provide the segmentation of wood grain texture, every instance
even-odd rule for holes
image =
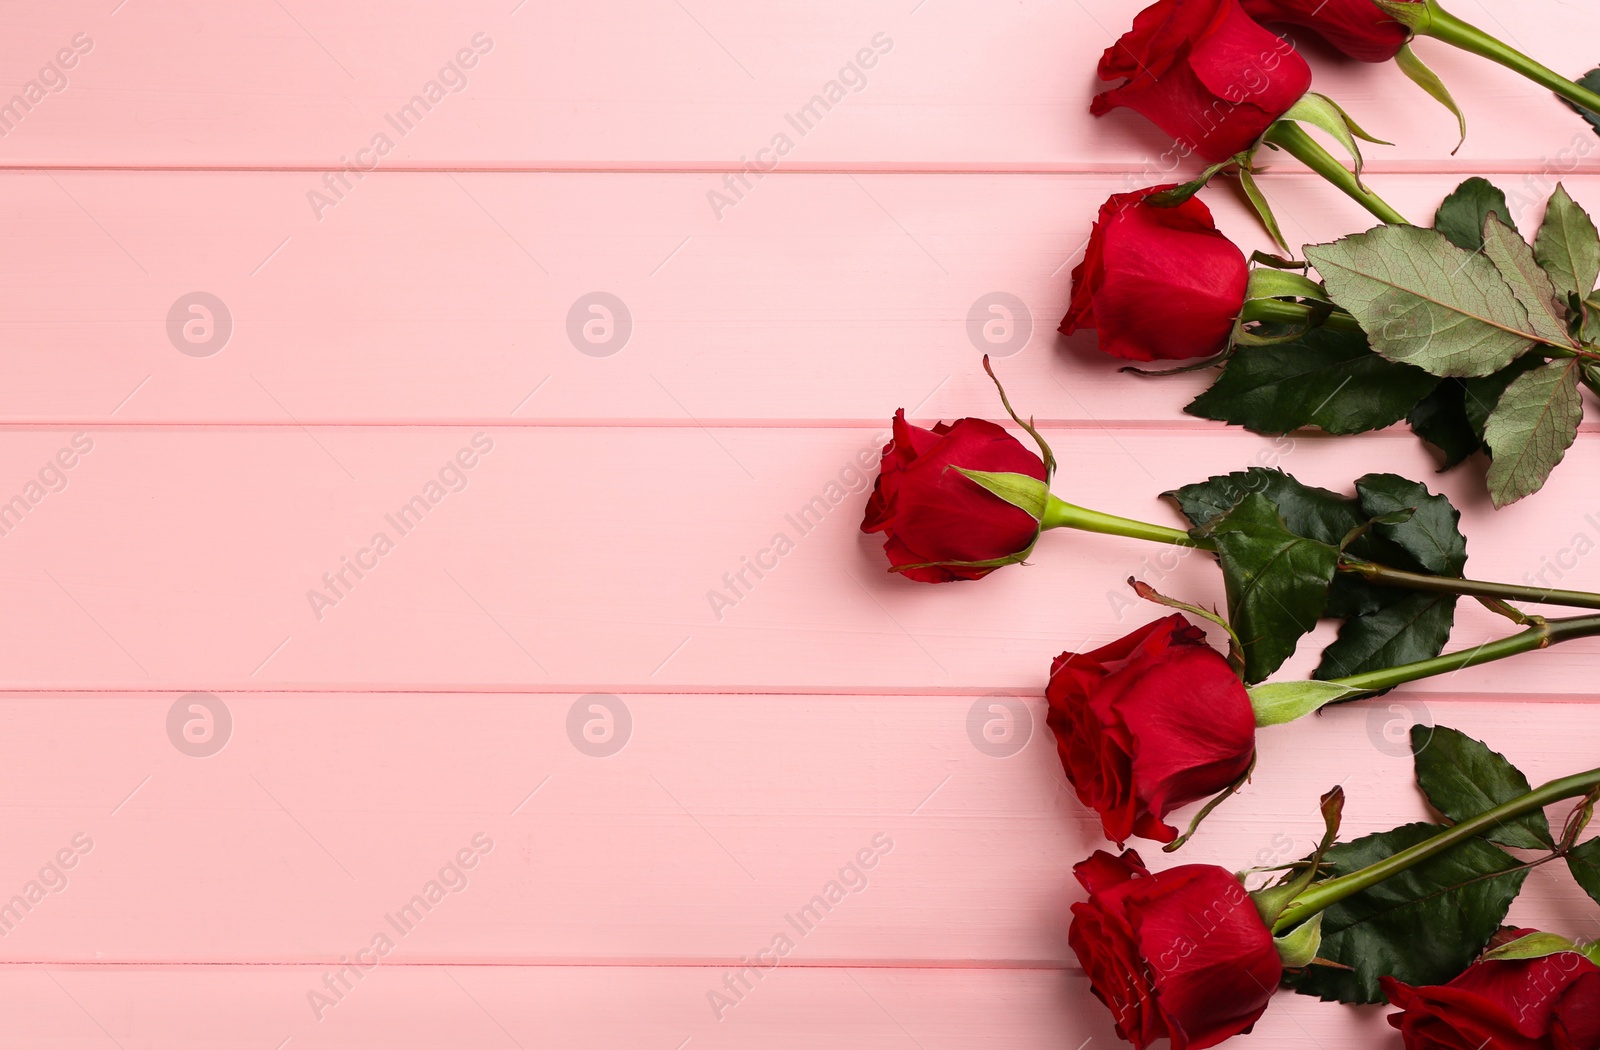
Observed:
[[[976,585],[922,588],[890,576],[858,521],[887,418],[899,406],[921,421],[1001,412],[977,359],[985,349],[1063,460],[1056,489],[1076,502],[1175,525],[1160,490],[1255,463],[1340,490],[1374,467],[1428,480],[1464,508],[1474,575],[1580,588],[1600,585],[1595,433],[1587,427],[1544,493],[1499,513],[1486,505],[1481,462],[1436,479],[1430,454],[1403,431],[1358,439],[1260,438],[1182,415],[1201,377],[1140,382],[1056,327],[1097,205],[1109,194],[1173,177],[1168,142],[1131,112],[1091,120],[1092,64],[1134,11],[1114,2],[749,4],[712,0],[396,2],[0,2],[0,363],[0,980],[8,1047],[175,1048],[654,1046],[1101,1047],[1117,1040],[1064,941],[1074,862],[1105,844],[1062,780],[1038,694],[1051,656],[1106,641],[1156,614],[1126,597],[1129,573],[1195,602],[1221,600],[1214,567],[1125,540],[1052,534],[1023,566]],[[1316,796],[1343,783],[1351,836],[1426,815],[1403,750],[1411,723],[1446,724],[1492,741],[1538,781],[1593,763],[1596,645],[1583,643],[1399,691],[1263,734],[1256,778],[1181,855],[1237,868],[1303,855],[1320,832]],[[1419,221],[1464,174],[1495,174],[1526,232],[1557,180],[1600,210],[1600,142],[1544,92],[1483,61],[1420,43],[1473,121],[1456,156],[1452,121],[1391,68],[1349,64],[1297,33],[1318,85],[1392,145],[1367,150],[1371,185]],[[1600,13],[1558,0],[1454,0],[1458,11],[1570,75],[1594,65]],[[1351,1011],[1281,994],[1247,1045],[1345,1050],[1399,1047],[1380,1010]],[[1295,245],[1366,227],[1366,214],[1286,160],[1262,181]],[[1511,918],[1583,938],[1600,933],[1593,903],[1553,864],[1534,871]],[[973,337],[968,315],[991,292],[1016,296],[1033,331],[1015,347]],[[795,949],[721,1017],[708,995],[788,929]],[[307,996],[381,933],[394,950],[320,1013]],[[1248,250],[1267,243],[1229,187],[1206,193],[1223,229]],[[1501,634],[1499,620],[1463,605],[1457,644]],[[781,133],[794,145],[764,177],[737,174]],[[830,892],[843,894],[817,921],[787,922]],[[1003,714],[1017,747],[978,743]],[[850,80],[836,105],[811,105],[835,77]]]
[[[1127,26],[1136,7],[1115,3],[908,4],[893,0],[754,7],[729,0],[622,0],[568,7],[542,0],[475,0],[447,5],[252,0],[227,11],[194,2],[131,3],[111,14],[102,2],[72,1],[17,11],[0,57],[14,92],[81,33],[92,45],[61,82],[48,74],[42,98],[3,138],[8,163],[36,166],[331,168],[346,166],[590,169],[738,168],[786,133],[793,143],[781,164],[791,169],[1056,170],[1166,168],[1171,141],[1128,111],[1097,121],[1087,113],[1098,56]],[[1588,133],[1545,92],[1506,70],[1425,40],[1417,49],[1456,93],[1473,122],[1467,144],[1452,158],[1456,122],[1394,69],[1344,61],[1304,33],[1295,42],[1315,63],[1315,87],[1341,101],[1364,126],[1397,146],[1371,146],[1373,169],[1535,171]],[[1600,13],[1556,0],[1513,4],[1460,0],[1460,13],[1572,77],[1592,68]],[[837,81],[834,105],[800,112]],[[864,50],[875,51],[876,65],[841,74]],[[448,68],[478,38],[475,66]],[[379,134],[391,141],[385,154],[372,145]],[[419,95],[428,106],[402,112]]]
[[[1057,532],[1046,535],[1027,564],[974,584],[918,585],[887,573],[880,539],[857,530],[883,431],[847,428],[118,427],[84,431],[12,430],[0,456],[5,511],[0,555],[12,600],[0,607],[4,675],[10,689],[450,689],[974,692],[1036,688],[1056,652],[1108,642],[1159,611],[1130,600],[1129,574],[1191,601],[1221,602],[1221,577],[1207,557],[1131,540]],[[1063,465],[1055,488],[1066,498],[1111,512],[1182,524],[1157,493],[1250,464],[1282,467],[1309,483],[1351,492],[1356,475],[1377,468],[1429,480],[1469,511],[1470,571],[1482,578],[1594,587],[1595,504],[1588,483],[1600,446],[1581,439],[1543,494],[1490,514],[1477,464],[1434,479],[1430,455],[1406,432],[1349,440],[1265,438],[1212,426],[1174,432],[1092,426],[1045,431]],[[1594,642],[1581,642],[1407,688],[1491,693],[1527,690],[1533,662],[1539,694],[1580,699],[1594,696]],[[1469,603],[1461,606],[1456,644],[1467,647],[1504,633],[1504,621]],[[53,491],[38,486],[40,475],[74,440],[91,445]],[[1313,666],[1311,644],[1287,673]]]
[[[0,214],[30,250],[0,258],[0,327],[9,345],[0,419],[43,422],[402,423],[755,423],[823,420],[871,423],[901,405],[927,415],[993,412],[994,394],[976,363],[988,351],[1028,412],[1046,420],[1199,423],[1180,411],[1207,378],[1132,379],[1094,349],[1094,335],[1056,333],[1097,208],[1110,195],[1150,181],[1127,175],[781,175],[763,181],[719,221],[705,198],[723,184],[715,175],[377,173],[317,221],[303,200],[318,178],[308,173],[52,173],[0,175]],[[1274,172],[1260,181],[1296,247],[1370,227],[1370,216],[1313,176]],[[1456,176],[1373,176],[1371,181],[1408,215],[1428,222]],[[1224,230],[1247,251],[1272,247],[1230,185],[1205,194]],[[1556,178],[1502,178],[1517,220],[1531,237]],[[197,290],[220,298],[232,325],[224,343],[203,316],[177,311],[202,327],[170,333],[168,315]],[[1600,179],[1566,178],[1579,202],[1600,214]],[[595,313],[584,298],[597,291],[619,297],[629,315]],[[994,292],[1016,297],[1022,310],[998,313],[978,305]]]
[[[1074,863],[1104,844],[1097,823],[1064,785],[1037,693],[968,696],[287,694],[222,693],[212,702],[221,750],[202,758],[175,747],[168,720],[175,706],[188,722],[193,696],[134,694],[14,698],[0,705],[0,778],[9,843],[0,870],[0,962],[332,964],[372,952],[379,934],[393,943],[382,960],[399,964],[730,965],[763,956],[802,966],[1077,967],[1065,939]],[[1213,816],[1177,860],[1244,868],[1307,855],[1322,831],[1315,800],[1337,782],[1349,794],[1345,831],[1351,837],[1428,815],[1412,784],[1406,735],[1412,723],[1443,724],[1492,740],[1540,783],[1589,763],[1600,716],[1594,707],[1394,695],[1262,733],[1256,780]],[[1559,864],[1536,869],[1514,915],[1521,921],[1586,936],[1600,931],[1593,908]],[[10,901],[36,879],[52,892],[27,909]],[[43,872],[82,834],[71,868]],[[102,737],[122,742],[116,755],[81,745]],[[579,747],[607,733],[618,749]],[[1152,864],[1168,860],[1142,844]]]

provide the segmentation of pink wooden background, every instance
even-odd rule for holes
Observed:
[[[971,587],[917,588],[883,574],[876,541],[856,532],[871,454],[894,407],[921,419],[999,413],[966,320],[979,297],[1002,291],[1025,303],[1033,334],[997,361],[1017,400],[1048,426],[1069,499],[1167,521],[1159,490],[1257,461],[1336,488],[1375,466],[1425,477],[1433,461],[1410,435],[1266,440],[1181,415],[1194,381],[1138,382],[1054,331],[1094,208],[1109,193],[1160,177],[1162,137],[1127,113],[1090,120],[1091,64],[1136,6],[1111,0],[833,0],[799,5],[690,0],[407,2],[6,0],[0,20],[0,99],[41,80],[37,104],[0,119],[1,503],[22,495],[27,513],[1,518],[0,899],[44,878],[52,891],[0,937],[5,1046],[58,1048],[563,1047],[1077,1047],[1115,1040],[1064,943],[1071,864],[1100,843],[1061,782],[1037,697],[1051,655],[1118,635],[1149,615],[1120,601],[1130,571],[1201,601],[1220,597],[1215,572],[1195,559],[1167,572],[1130,543],[1051,535],[1028,567]],[[1352,834],[1423,815],[1398,739],[1419,718],[1488,736],[1538,779],[1590,763],[1599,723],[1595,647],[1580,645],[1351,706],[1268,736],[1255,783],[1185,853],[1238,868],[1306,852],[1317,834],[1316,795],[1343,782]],[[1419,47],[1468,108],[1474,133],[1454,158],[1451,121],[1390,68],[1350,66],[1306,40],[1319,85],[1395,146],[1369,150],[1371,184],[1418,219],[1465,173],[1497,173],[1527,224],[1556,179],[1600,209],[1600,139],[1521,79],[1425,42]],[[1600,445],[1589,427],[1545,493],[1495,515],[1471,467],[1439,482],[1466,509],[1476,574],[1518,579],[1600,534]],[[1573,74],[1600,61],[1600,11],[1562,0],[1456,0],[1461,12]],[[1398,1045],[1376,1012],[1279,997],[1250,1045],[1334,1049]],[[1367,225],[1353,205],[1287,163],[1264,182],[1293,241],[1327,238]],[[1579,937],[1597,933],[1594,906],[1553,866],[1534,871],[1516,916]],[[783,933],[795,948],[731,1007],[707,998]],[[1020,748],[977,747],[972,721],[1010,703]],[[784,132],[794,145],[775,171],[744,186],[727,177]],[[817,119],[789,119],[866,49],[843,100]],[[853,888],[803,935],[787,920],[836,878]],[[1222,190],[1208,195],[1230,235],[1266,246],[1244,210]],[[346,989],[330,977],[383,933],[394,948]],[[625,304],[628,322],[580,334],[592,292]],[[388,920],[433,879],[450,887],[419,922]],[[1498,625],[1464,605],[1460,640],[1484,638]],[[1600,564],[1562,568],[1567,585],[1600,586]],[[795,544],[775,565],[761,553],[781,531]],[[213,326],[182,327],[200,291]],[[435,80],[438,103],[402,111]]]

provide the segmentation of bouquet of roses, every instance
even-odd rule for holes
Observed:
[[[1591,834],[1600,767],[1536,786],[1490,745],[1447,727],[1412,728],[1416,782],[1436,818],[1341,842],[1342,789],[1322,796],[1323,838],[1313,852],[1288,864],[1237,872],[1199,863],[1152,871],[1126,841],[1140,837],[1175,852],[1248,780],[1271,727],[1411,682],[1600,635],[1600,595],[1469,577],[1460,513],[1419,481],[1373,472],[1335,493],[1260,466],[1198,480],[1166,493],[1186,528],[1081,507],[1055,495],[1056,455],[1000,388],[1000,403],[1034,448],[997,423],[970,417],[921,429],[897,412],[861,529],[883,533],[891,571],[919,583],[973,581],[1033,556],[1047,530],[1076,529],[1206,553],[1220,570],[1225,609],[1211,610],[1129,578],[1136,595],[1170,611],[1106,646],[1057,656],[1043,680],[1048,719],[1067,781],[1121,853],[1098,851],[1073,869],[1088,898],[1073,905],[1069,941],[1122,1037],[1141,1049],[1158,1039],[1198,1050],[1250,1031],[1279,987],[1341,1003],[1389,1003],[1407,1048],[1600,1050],[1600,946],[1505,923],[1531,869],[1557,861],[1600,904],[1600,838]],[[1504,194],[1483,179],[1468,179],[1440,205],[1431,227],[1414,226],[1362,183],[1359,141],[1376,142],[1333,100],[1311,91],[1311,68],[1268,24],[1307,26],[1352,59],[1395,63],[1467,125],[1449,92],[1410,46],[1427,36],[1519,70],[1600,128],[1600,70],[1572,82],[1426,0],[1156,0],[1101,59],[1100,77],[1116,85],[1093,100],[1093,113],[1134,108],[1209,165],[1190,181],[1113,195],[1099,211],[1061,331],[1095,330],[1101,351],[1130,362],[1193,361],[1171,371],[1219,370],[1188,412],[1273,435],[1308,427],[1348,435],[1405,421],[1453,465],[1481,450],[1491,458],[1485,480],[1496,507],[1537,492],[1577,435],[1584,387],[1600,392],[1600,230],[1559,185],[1530,244],[1514,227]],[[1259,185],[1263,150],[1290,153],[1379,218],[1381,226],[1288,256],[1244,253],[1219,232],[1198,195],[1212,178],[1231,171],[1280,246],[1284,240]],[[1460,600],[1473,600],[1507,621],[1504,636],[1470,648],[1449,646]],[[1309,679],[1275,677],[1321,619],[1340,623]],[[1304,129],[1326,132],[1351,156],[1348,169]],[[1178,809],[1202,802],[1183,832],[1167,821]]]

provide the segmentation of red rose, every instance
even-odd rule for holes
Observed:
[[[1122,639],[1089,653],[1063,653],[1053,662],[1047,690],[1048,723],[1055,734],[1061,763],[1080,800],[1100,814],[1105,837],[1119,843],[1134,835],[1170,843],[1178,833],[1161,819],[1171,810],[1223,790],[1248,772],[1254,753],[1256,724],[1248,692],[1223,656],[1206,644],[1203,633],[1178,613],[1143,626]]]
[[[1531,959],[1478,961],[1445,986],[1413,987],[1385,976],[1381,981],[1387,999],[1404,1012],[1390,1015],[1389,1023],[1401,1031],[1406,1050],[1566,1050],[1600,1050],[1600,967],[1573,951]],[[1521,930],[1518,937],[1536,931]]]
[[[1141,1050],[1157,1039],[1170,1037],[1172,1050],[1202,1050],[1249,1031],[1266,1007],[1283,973],[1272,935],[1242,884],[1229,871],[1210,865],[1186,865],[1150,874],[1134,850],[1117,857],[1100,850],[1073,870],[1090,895],[1087,902],[1073,904],[1068,940],[1089,978],[1094,994],[1113,1011],[1118,1034]]]
[[[1040,534],[1040,522],[1028,513],[998,497],[952,468],[1027,475],[1043,482],[1048,480],[1043,460],[1001,427],[983,419],[965,418],[927,430],[908,424],[901,409],[893,419],[893,438],[883,449],[879,475],[861,527],[863,532],[887,532],[885,547],[892,568],[919,582],[942,582],[982,578],[998,566],[969,564],[1020,562]]]
[[[1390,61],[1411,38],[1410,30],[1369,0],[1241,0],[1245,11],[1256,21],[1285,23],[1309,28],[1346,56],[1366,62]]]
[[[1127,79],[1125,84],[1096,96],[1090,110],[1097,116],[1121,105],[1133,108],[1162,128],[1185,148],[1216,164],[1246,150],[1311,88],[1311,69],[1289,43],[1251,19],[1236,0],[1159,0],[1136,15],[1132,29],[1103,53],[1098,70],[1101,80]]]
[[[1142,361],[1195,358],[1215,354],[1226,347],[1245,300],[1249,266],[1242,251],[1217,230],[1207,205],[1193,197],[1174,207],[1156,207],[1145,199],[1167,186],[1113,195],[1102,205],[1082,262],[1072,271],[1073,297],[1059,330],[1069,334],[1081,328],[1094,328],[1099,334],[1099,349],[1119,358]]]

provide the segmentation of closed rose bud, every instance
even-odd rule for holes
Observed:
[[[1403,1012],[1389,1016],[1389,1023],[1401,1031],[1406,1050],[1566,1050],[1600,1050],[1600,967],[1576,952],[1562,952],[1531,959],[1488,959],[1477,962],[1446,985],[1413,987],[1385,976],[1381,981],[1386,998]],[[1518,936],[1534,933],[1523,929]]]
[[[1249,17],[1237,0],[1159,0],[1136,15],[1132,29],[1104,53],[1097,68],[1102,81],[1126,80],[1124,84],[1094,97],[1090,112],[1099,115],[1119,106],[1132,107],[1208,162],[1219,163],[1251,148],[1264,132],[1310,90],[1312,70],[1290,44]]]
[[[1088,653],[1062,653],[1053,663],[1047,688],[1048,724],[1054,733],[1062,765],[1080,800],[1099,814],[1106,838],[1119,844],[1134,836],[1170,843],[1178,832],[1162,820],[1169,811],[1224,790],[1248,773],[1254,754],[1256,721],[1248,692],[1222,655],[1205,643],[1203,632],[1178,613],[1144,626],[1121,639]]]
[[[879,474],[861,526],[863,533],[886,532],[885,551],[893,569],[920,583],[978,579],[1000,566],[1021,561],[1040,536],[1040,520],[961,474],[960,469],[1000,474],[1020,474],[1046,484],[1048,477],[1044,462],[1002,427],[983,419],[967,418],[925,429],[907,423],[903,409],[895,414],[891,441],[883,449]]]
[[[1101,207],[1082,261],[1074,270],[1072,301],[1059,329],[1066,334],[1091,327],[1099,333],[1099,349],[1113,356],[1136,361],[1173,360],[1210,356],[1226,348],[1245,299],[1249,266],[1242,251],[1217,230],[1208,207],[1193,197],[1173,207],[1158,207],[1148,202],[1149,195],[1170,187],[1163,186],[1111,196]]]
[[[1094,994],[1113,1012],[1117,1033],[1141,1050],[1160,1038],[1170,1038],[1172,1050],[1202,1050],[1249,1031],[1262,1015],[1282,976],[1282,964],[1272,935],[1242,884],[1227,870],[1209,865],[1186,865],[1151,874],[1133,850],[1118,857],[1100,850],[1073,870],[1089,894],[1087,901],[1073,905],[1068,941],[1083,966]]]
[[[1390,61],[1411,38],[1410,30],[1370,0],[1241,0],[1244,9],[1253,19],[1263,23],[1283,23],[1309,28],[1339,51],[1351,58],[1367,62]]]

